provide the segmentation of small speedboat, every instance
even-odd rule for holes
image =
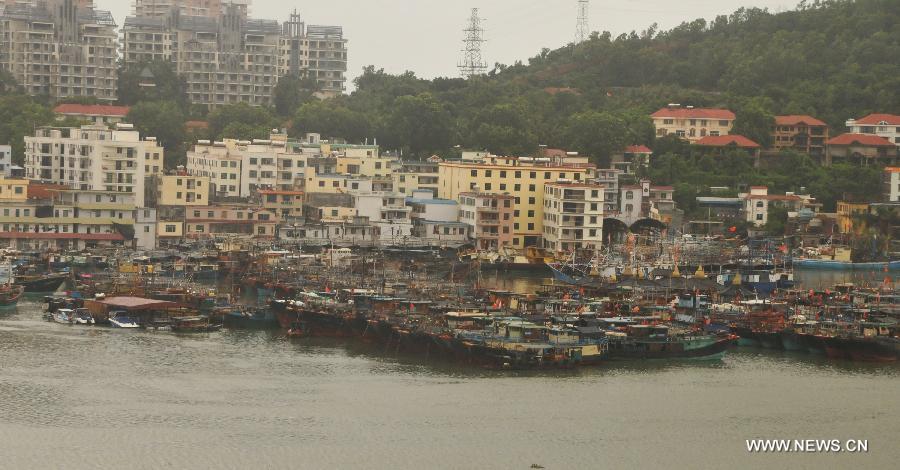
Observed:
[[[112,312],[109,317],[110,324],[114,328],[139,328],[140,325],[135,318],[128,316],[126,312]]]
[[[74,313],[74,323],[78,325],[94,325],[95,321],[89,310],[85,308],[77,308]]]
[[[73,310],[69,309],[59,309],[52,313],[52,320],[57,323],[70,325],[74,323],[75,314]]]

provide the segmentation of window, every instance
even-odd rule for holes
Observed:
[[[634,199],[634,195],[633,191],[627,191],[626,194],[626,198],[627,200],[631,200]]]
[[[763,214],[761,213],[756,215],[756,220],[758,221],[762,221],[763,219]]]
[[[502,184],[502,182],[499,186],[499,188],[501,191],[505,191],[507,188],[506,184]]]
[[[477,177],[478,175],[478,174],[477,170],[473,170],[475,169],[471,170],[470,175],[473,177]]]
[[[520,172],[522,171],[516,171],[515,174],[515,178],[521,178],[522,173]]]
[[[635,207],[631,204],[626,204],[626,208],[625,211],[628,212],[633,212],[634,208]]]
[[[529,185],[529,189],[527,189],[531,192],[535,192],[536,190],[536,185],[532,184],[533,185]]]
[[[756,206],[758,208],[763,208],[764,206],[764,202],[762,201],[757,201]]]
[[[727,120],[720,120],[719,122],[719,126],[723,127],[727,127],[729,125],[729,121]]]
[[[527,213],[529,218],[533,218],[535,215],[535,211],[533,210],[529,210]]]
[[[529,223],[528,225],[528,229],[529,231],[533,231],[534,229],[534,223]]]
[[[490,183],[485,183],[485,190],[488,191],[492,190],[492,184]]]
[[[500,178],[506,178],[507,176],[507,172],[505,171],[500,171]]]
[[[596,203],[592,203],[591,206],[591,210],[593,211],[597,211],[598,209],[598,205]]]
[[[492,177],[492,170],[486,170],[485,172],[485,176],[488,177]]]
[[[150,227],[148,226],[144,226],[144,232],[146,233],[150,233]]]
[[[174,225],[166,225],[165,230],[166,233],[175,233],[176,231],[176,226]]]

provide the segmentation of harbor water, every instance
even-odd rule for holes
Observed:
[[[900,367],[833,361],[809,355],[740,348],[717,362],[614,362],[597,368],[552,372],[492,372],[401,355],[356,342],[286,338],[279,332],[229,331],[190,336],[169,333],[66,326],[42,321],[38,298],[31,298],[0,314],[0,435],[4,447],[0,468],[133,469],[184,468],[456,468],[527,469],[534,465],[548,468],[895,468],[900,454],[895,438],[900,434]],[[744,441],[754,439],[865,439],[870,444],[867,454],[749,454]]]

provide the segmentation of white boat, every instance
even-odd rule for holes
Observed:
[[[75,314],[73,310],[69,309],[58,309],[57,311],[53,312],[52,317],[53,321],[57,323],[70,325],[74,323]]]
[[[113,328],[139,328],[140,326],[136,319],[128,316],[126,312],[119,311],[110,313],[109,319],[110,323]]]
[[[79,308],[75,310],[73,318],[75,324],[80,325],[94,325],[95,321],[87,308]]]

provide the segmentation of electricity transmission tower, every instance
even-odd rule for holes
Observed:
[[[578,0],[578,15],[575,39],[575,45],[585,41],[588,37],[589,33],[589,21],[588,17],[589,13],[589,0]]]
[[[468,26],[464,31],[465,33],[463,55],[463,61],[458,65],[461,75],[465,78],[470,78],[474,76],[483,74],[486,70],[487,66],[482,57],[481,45],[485,42],[484,35],[484,31],[478,8],[473,8],[471,14]]]

